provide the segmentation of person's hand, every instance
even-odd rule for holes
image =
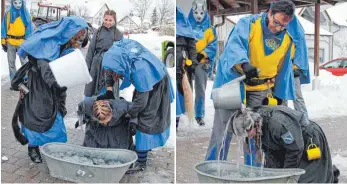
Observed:
[[[137,125],[137,124],[133,122],[129,122],[129,132],[131,136],[132,136],[136,135]]]
[[[295,69],[293,70],[294,76],[294,77],[298,77],[302,74],[301,73],[300,69]]]
[[[79,125],[79,121],[77,120],[75,124],[75,130]]]
[[[258,69],[250,64],[251,63],[245,62],[247,63],[243,63],[241,66],[247,78],[255,78],[259,76],[259,74]]]
[[[197,61],[200,62],[204,57],[204,55],[200,53],[197,53]]]
[[[66,92],[67,88],[68,87],[63,86],[62,88],[56,81],[52,84],[53,89],[55,90],[57,95],[61,95],[62,93]]]
[[[5,52],[7,52],[7,45],[6,44],[2,44],[2,47]]]
[[[25,93],[22,89],[19,90],[20,94],[20,99],[24,99]]]
[[[114,95],[112,90],[107,90],[105,94],[98,96],[96,100],[99,101],[97,100],[102,100],[115,99]]]

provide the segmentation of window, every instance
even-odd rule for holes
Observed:
[[[309,61],[314,62],[314,48],[308,48],[308,57]],[[320,63],[324,63],[325,59],[324,60],[325,56],[324,53],[324,49],[321,48],[320,51],[319,55],[320,57]]]
[[[340,65],[342,69],[343,68],[347,68],[347,60],[344,60],[342,65]]]
[[[341,64],[342,60],[338,60],[331,62],[325,65],[324,68],[339,68],[339,67]]]

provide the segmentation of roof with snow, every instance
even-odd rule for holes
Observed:
[[[70,6],[72,9],[77,6],[85,6],[87,7],[89,11],[88,12],[90,16],[94,17],[99,11],[103,6],[107,5],[106,3],[100,0],[72,0],[74,1],[68,0],[42,0],[41,2],[45,4],[56,5],[70,5]]]
[[[347,26],[347,12],[346,14],[347,8],[347,3],[340,3],[342,4],[337,4],[334,6],[327,9],[326,10],[327,13],[331,20],[336,24],[342,26]]]
[[[314,35],[314,28],[315,28],[314,24],[300,16],[297,15],[297,17],[304,30],[305,34],[310,35]],[[252,14],[242,14],[244,15],[239,15],[225,17],[232,23],[235,24],[242,18],[250,15]],[[320,35],[325,36],[332,36],[333,34],[326,30],[322,28],[320,28]],[[300,12],[300,9],[297,9],[296,12],[296,14]]]

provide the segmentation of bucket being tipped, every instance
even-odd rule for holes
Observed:
[[[60,86],[65,86],[68,88],[86,84],[92,81],[92,79],[89,73],[88,68],[86,64],[85,59],[83,55],[79,49],[76,49],[76,50],[68,54],[49,63],[50,67],[55,78]]]
[[[242,105],[241,97],[240,86],[240,82],[246,78],[246,76],[242,76],[240,77],[235,79],[225,84],[219,88],[213,89],[212,93],[212,97],[215,109],[241,109],[241,103]]]

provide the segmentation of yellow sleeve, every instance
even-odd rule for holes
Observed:
[[[1,44],[4,45],[6,44],[6,39],[2,38],[1,40]]]
[[[212,42],[215,38],[215,36],[213,32],[212,28],[208,28],[204,33],[204,37],[197,42],[196,45],[196,49],[197,53],[200,53],[204,51],[204,50],[210,42]]]

